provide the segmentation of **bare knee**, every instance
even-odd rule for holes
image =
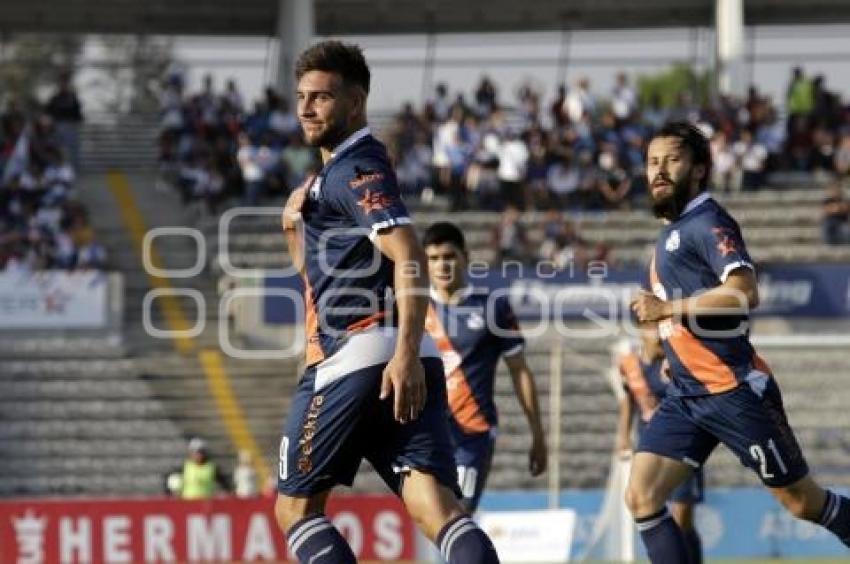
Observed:
[[[287,533],[294,524],[308,516],[324,512],[324,507],[327,494],[321,494],[317,496],[309,497],[299,497],[287,496],[283,494],[278,494],[274,508],[276,520],[280,529],[283,533]]]
[[[693,469],[681,462],[650,453],[640,452],[635,455],[632,463],[625,501],[632,514],[636,518],[648,517],[657,513],[663,509],[671,491],[690,475]]]
[[[658,491],[656,488],[648,484],[638,484],[630,482],[625,495],[625,501],[627,506],[635,518],[645,517],[656,513],[663,508],[666,500]]]

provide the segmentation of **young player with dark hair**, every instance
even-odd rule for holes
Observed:
[[[510,370],[515,391],[529,424],[531,435],[528,464],[531,475],[538,476],[546,470],[547,450],[540,415],[534,377],[525,360],[524,342],[511,307],[505,295],[492,299],[489,293],[475,290],[468,284],[466,273],[468,258],[464,237],[459,228],[452,223],[440,222],[429,227],[424,235],[423,244],[428,261],[431,286],[431,302],[426,320],[426,329],[435,341],[443,359],[450,412],[450,428],[455,447],[455,460],[464,504],[469,511],[475,511],[486,484],[495,445],[498,417],[494,396],[497,364],[502,357]]]

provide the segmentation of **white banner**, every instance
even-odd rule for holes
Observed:
[[[0,329],[36,329],[101,328],[106,326],[108,318],[108,273],[88,271],[82,272],[44,271],[40,272],[0,272]]]
[[[480,526],[490,537],[502,562],[568,562],[570,554],[576,519],[576,512],[570,509],[559,510],[494,512],[481,512],[477,517]]]

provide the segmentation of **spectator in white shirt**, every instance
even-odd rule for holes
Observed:
[[[637,107],[637,96],[634,90],[629,84],[627,75],[623,72],[617,73],[616,84],[612,92],[612,98],[611,102],[613,112],[619,124],[628,121]]]
[[[712,167],[713,185],[719,191],[728,192],[740,190],[741,182],[741,172],[738,164],[736,155],[728,142],[726,134],[722,131],[718,131],[711,137],[710,146],[712,158]]]
[[[524,209],[526,197],[524,185],[529,157],[529,150],[524,138],[523,140],[517,131],[509,130],[507,137],[499,146],[498,155],[499,161],[498,174],[503,203],[511,204],[518,209]]]
[[[239,148],[237,152],[237,160],[242,173],[245,189],[244,200],[244,204],[250,206],[258,204],[260,198],[264,192],[264,184],[265,172],[260,163],[259,153],[260,149],[254,145],[249,136],[245,133],[241,133],[238,138]]]
[[[742,178],[742,186],[743,190],[748,191],[757,190],[763,185],[768,155],[768,151],[762,144],[755,141],[750,130],[745,129],[741,131],[740,140],[733,146],[733,150],[740,162],[743,173]]]
[[[566,112],[571,122],[575,123],[580,121],[584,115],[593,118],[596,108],[596,102],[594,97],[590,91],[590,80],[584,77],[578,80],[575,87],[569,90],[565,103]]]

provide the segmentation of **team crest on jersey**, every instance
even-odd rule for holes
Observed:
[[[476,312],[472,312],[467,319],[466,323],[468,328],[471,330],[479,330],[483,329],[485,325],[485,321],[483,317],[480,313]]]
[[[676,250],[680,247],[680,235],[678,230],[673,230],[668,237],[665,243],[665,248],[668,252],[672,252]]]

